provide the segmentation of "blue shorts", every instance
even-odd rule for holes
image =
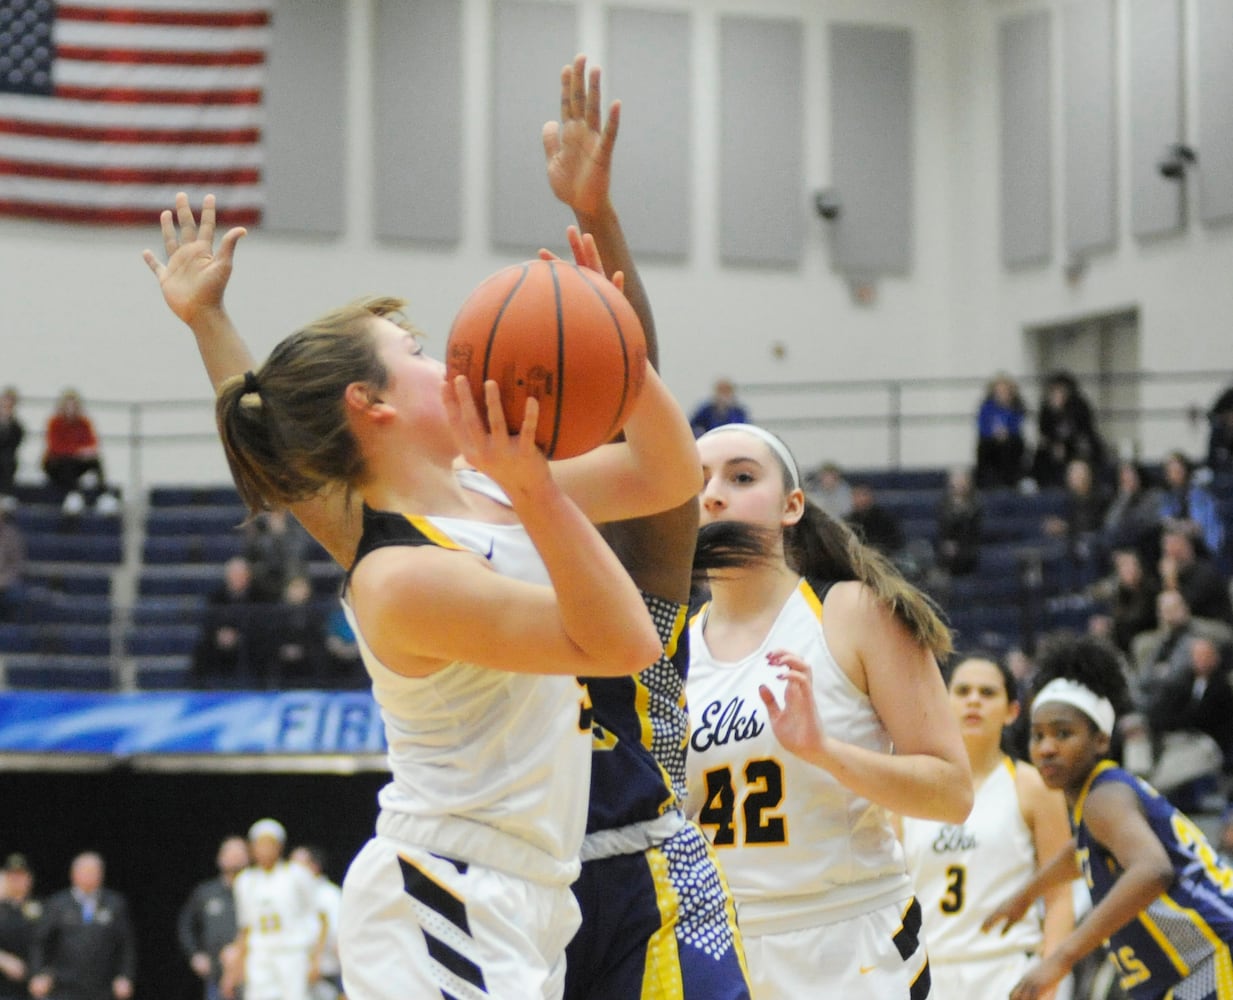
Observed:
[[[644,852],[586,861],[573,888],[582,912],[582,926],[567,948],[565,1000],[649,1000],[660,997],[687,1000],[750,1000],[744,956],[731,897],[705,837],[697,827],[689,823],[663,843]]]

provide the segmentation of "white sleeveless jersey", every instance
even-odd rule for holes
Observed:
[[[470,861],[547,884],[569,884],[579,873],[578,853],[584,836],[590,772],[591,728],[586,687],[572,676],[513,673],[457,661],[422,679],[405,677],[386,668],[368,647],[351,608],[343,601],[384,720],[393,781],[381,790],[378,832],[461,861]],[[377,546],[428,544],[473,552],[487,558],[497,572],[521,580],[549,585],[548,573],[522,525],[497,525],[445,517],[412,517],[366,510],[364,533],[357,560]],[[464,486],[508,503],[494,482],[474,472],[459,473]]]
[[[233,889],[235,900],[238,926],[248,930],[247,946],[251,952],[258,953],[289,950],[306,952],[318,936],[320,927],[315,884],[312,875],[301,866],[280,859],[269,871],[255,865],[245,869],[237,876]]]
[[[1008,757],[978,788],[969,818],[960,826],[913,818],[903,819],[904,844],[909,868],[923,912],[923,924],[932,962],[954,962],[992,958],[1012,953],[1037,952],[1042,942],[1042,928],[1037,910],[1009,928],[1006,935],[981,932],[981,923],[996,906],[1029,881],[1037,868],[1032,835],[1023,817],[1015,781],[1015,764]]]
[[[853,685],[829,652],[822,627],[822,603],[804,580],[787,600],[770,632],[756,651],[737,662],[718,661],[704,639],[705,606],[691,624],[691,662],[687,685],[691,730],[688,758],[688,811],[712,840],[736,901],[742,929],[748,934],[772,933],[845,919],[906,898],[912,892],[900,846],[884,809],[849,791],[824,770],[800,760],[777,743],[757,690],[765,683],[782,703],[784,684],[776,678],[779,670],[767,663],[769,651],[790,649],[811,664],[816,700],[824,729],[839,740],[887,754],[892,744],[868,697]]]

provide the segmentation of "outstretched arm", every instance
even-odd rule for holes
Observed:
[[[555,195],[573,211],[581,231],[592,235],[610,277],[618,271],[624,275],[624,291],[645,330],[649,363],[658,370],[658,341],[651,306],[610,197],[611,162],[620,122],[620,102],[613,102],[606,121],[602,120],[601,73],[597,66],[587,71],[585,56],[581,55],[561,70],[561,119],[544,125],[543,138],[549,183]],[[698,525],[698,504],[692,496],[677,507],[655,515],[603,525],[602,533],[641,589],[677,602],[687,600]]]
[[[176,195],[174,211],[164,211],[159,219],[167,261],[164,265],[150,249],[143,252],[143,258],[157,278],[167,307],[191,329],[211,384],[216,393],[224,381],[255,367],[254,358],[240,336],[224,306],[223,296],[231,275],[236,244],[247,233],[241,226],[227,230],[215,251],[216,211],[214,195],[204,197],[199,223],[194,216],[186,193]],[[342,567],[349,567],[354,555],[360,532],[359,501],[337,490],[292,506],[292,513]]]

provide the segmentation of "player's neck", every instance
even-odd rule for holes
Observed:
[[[793,591],[799,586],[800,576],[785,563],[778,562],[771,564],[749,567],[736,572],[722,572],[711,580],[712,607],[709,615],[715,620],[731,624],[738,624],[766,617],[775,617]]]
[[[999,742],[979,744],[974,744],[965,740],[971,767],[974,787],[979,788],[1002,764],[1005,757]]]

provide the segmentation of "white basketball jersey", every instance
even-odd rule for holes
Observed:
[[[555,884],[572,883],[579,870],[578,855],[585,829],[590,772],[591,731],[586,687],[572,676],[513,673],[457,661],[424,678],[409,678],[390,671],[371,653],[351,608],[344,603],[385,722],[393,781],[379,793],[382,814],[377,831],[459,860],[475,862],[533,880]],[[364,539],[380,536],[382,544],[430,544],[472,551],[488,559],[497,572],[517,579],[549,585],[547,572],[526,531],[519,525],[497,525],[445,517],[405,518],[386,512],[365,511]],[[465,486],[504,501],[504,496],[491,481],[474,472],[459,474]]]
[[[314,878],[302,867],[280,859],[269,871],[256,865],[245,869],[235,878],[234,891],[238,926],[248,929],[247,947],[254,953],[288,950],[306,950],[318,936],[320,928]]]
[[[1035,910],[1009,928],[1006,934],[981,932],[981,923],[996,906],[1029,881],[1037,868],[1033,839],[1022,814],[1014,776],[1015,763],[1008,758],[978,788],[971,813],[961,826],[910,818],[903,819],[904,842],[909,870],[915,880],[916,894],[923,909],[923,924],[932,962],[954,962],[1036,951],[1043,940],[1039,915]]]
[[[782,703],[784,684],[766,658],[770,651],[786,648],[811,664],[816,701],[825,731],[839,740],[888,754],[892,744],[868,697],[853,685],[832,657],[823,633],[821,600],[804,580],[787,601],[760,648],[737,662],[718,661],[705,641],[706,607],[691,622],[691,662],[687,685],[691,727],[688,761],[688,812],[711,838],[737,903],[742,928],[747,934],[770,933],[839,920],[906,898],[911,892],[900,846],[884,809],[848,791],[828,773],[795,757],[777,742],[757,691],[765,683]]]

